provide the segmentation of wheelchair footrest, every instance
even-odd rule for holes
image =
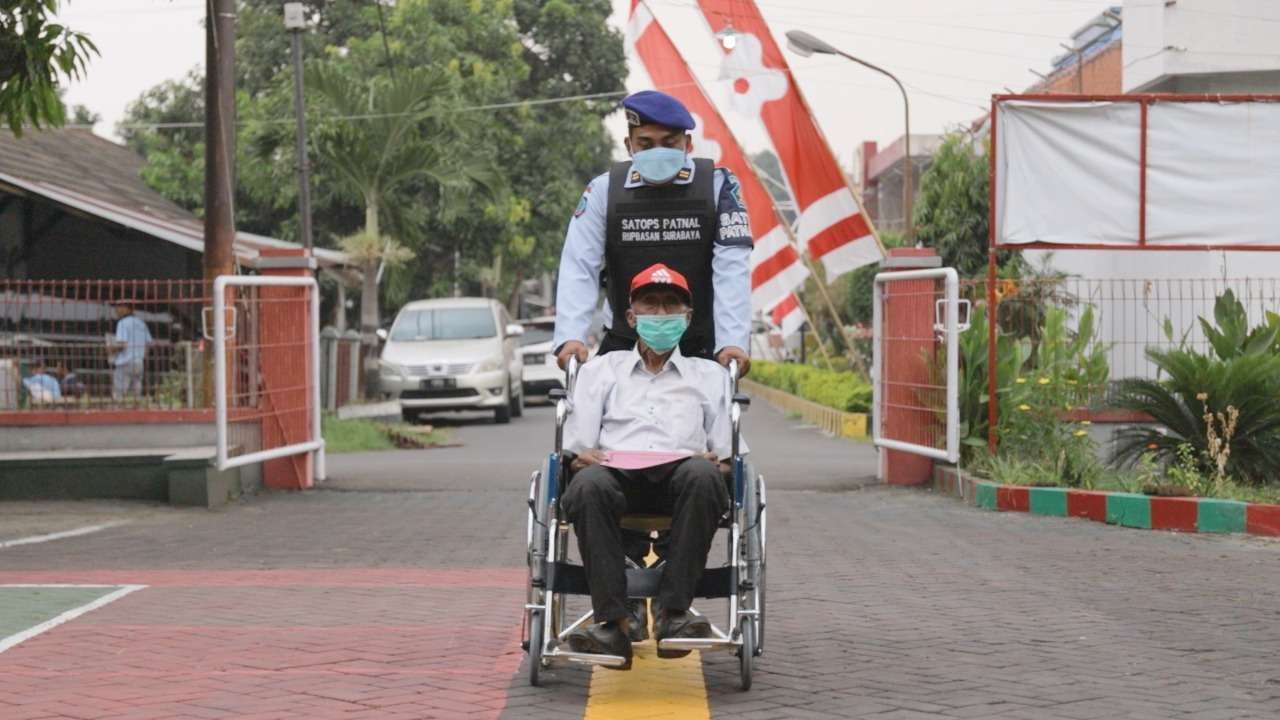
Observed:
[[[586,664],[619,667],[626,663],[626,659],[621,656],[605,654],[581,653],[557,649],[549,653],[545,653],[544,657],[566,660],[572,662]]]
[[[590,591],[585,570],[581,565],[558,561],[554,566],[550,588],[550,592],[575,595],[589,595]],[[733,595],[732,568],[727,567],[705,568],[694,594],[700,598],[725,598]],[[662,570],[658,567],[653,568],[630,568],[626,569],[627,581],[627,593],[629,598],[648,598],[657,596]]]
[[[733,648],[739,646],[740,642],[730,638],[710,637],[712,638],[670,638],[659,641],[658,648],[665,650],[709,650]]]

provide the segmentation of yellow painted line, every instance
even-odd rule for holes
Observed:
[[[634,644],[631,671],[612,670],[598,666],[593,668],[584,720],[694,720],[709,719],[710,715],[700,652],[694,651],[682,658],[663,659],[657,657],[655,640]],[[659,559],[651,548],[646,558],[646,565],[652,565]],[[652,638],[652,613],[650,613],[650,633]]]
[[[695,650],[683,658],[663,659],[656,657],[656,644],[651,640],[635,645],[632,669],[628,671],[612,670],[597,666],[593,669],[584,720],[655,720],[662,719],[681,720],[706,719],[710,717],[708,701],[699,652]]]

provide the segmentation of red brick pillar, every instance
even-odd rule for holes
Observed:
[[[890,282],[884,286],[885,308],[883,331],[891,340],[883,345],[882,376],[882,400],[884,404],[884,435],[889,438],[931,446],[938,432],[934,413],[917,409],[922,405],[921,389],[931,383],[928,361],[937,345],[933,330],[937,279]],[[919,485],[929,482],[933,467],[932,459],[910,453],[882,448],[880,452],[880,478],[886,483],[896,485]],[[887,272],[941,267],[941,260],[932,248],[893,248],[881,267]]]
[[[260,397],[262,447],[266,449],[311,440],[313,394],[310,385],[310,364],[319,362],[319,358],[311,357],[310,312],[307,289],[300,287],[259,287],[259,360],[262,386]],[[306,453],[263,462],[263,485],[268,488],[293,490],[309,488],[313,483],[314,473],[311,453]],[[302,249],[263,249],[260,256],[259,267],[262,275],[302,277],[311,276],[311,261]]]

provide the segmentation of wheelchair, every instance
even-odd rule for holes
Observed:
[[[626,663],[622,656],[572,652],[565,641],[570,632],[593,619],[591,611],[567,624],[567,596],[590,596],[584,567],[568,561],[571,526],[561,511],[560,500],[569,479],[568,461],[563,450],[564,425],[570,414],[579,361],[572,357],[567,368],[565,388],[551,391],[555,406],[555,448],[529,479],[527,538],[528,585],[522,630],[522,646],[529,656],[528,677],[531,686],[541,685],[543,671],[554,666],[574,664],[618,667]],[[739,452],[742,413],[750,404],[749,398],[738,391],[738,368],[735,360],[729,367],[731,390],[728,406],[732,429],[730,487],[731,507],[720,519],[719,528],[728,532],[727,555],[723,566],[706,568],[695,592],[695,600],[726,600],[727,608],[723,629],[712,622],[711,638],[670,638],[659,641],[660,650],[732,651],[738,657],[740,689],[750,690],[755,659],[763,654],[765,637],[766,491],[764,479]],[[662,564],[642,568],[628,557],[627,594],[630,600],[657,597]],[[626,514],[622,519],[622,528],[652,533],[669,527],[670,517]],[[689,611],[711,618],[692,607]]]

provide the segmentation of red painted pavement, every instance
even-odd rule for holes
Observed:
[[[1151,528],[1161,530],[1173,530],[1185,532],[1197,532],[1198,502],[1195,498],[1163,497],[1150,497],[1151,517]]]
[[[1097,522],[1106,522],[1107,493],[1103,492],[1078,490],[1069,490],[1067,494],[1067,514],[1071,517],[1085,518]]]
[[[268,571],[174,571],[2,572],[0,583],[135,583],[149,586],[0,654],[0,717],[9,720],[41,718],[262,718],[496,718],[506,704],[506,691],[523,655],[519,643],[524,571],[511,569],[389,570],[320,569]]]

